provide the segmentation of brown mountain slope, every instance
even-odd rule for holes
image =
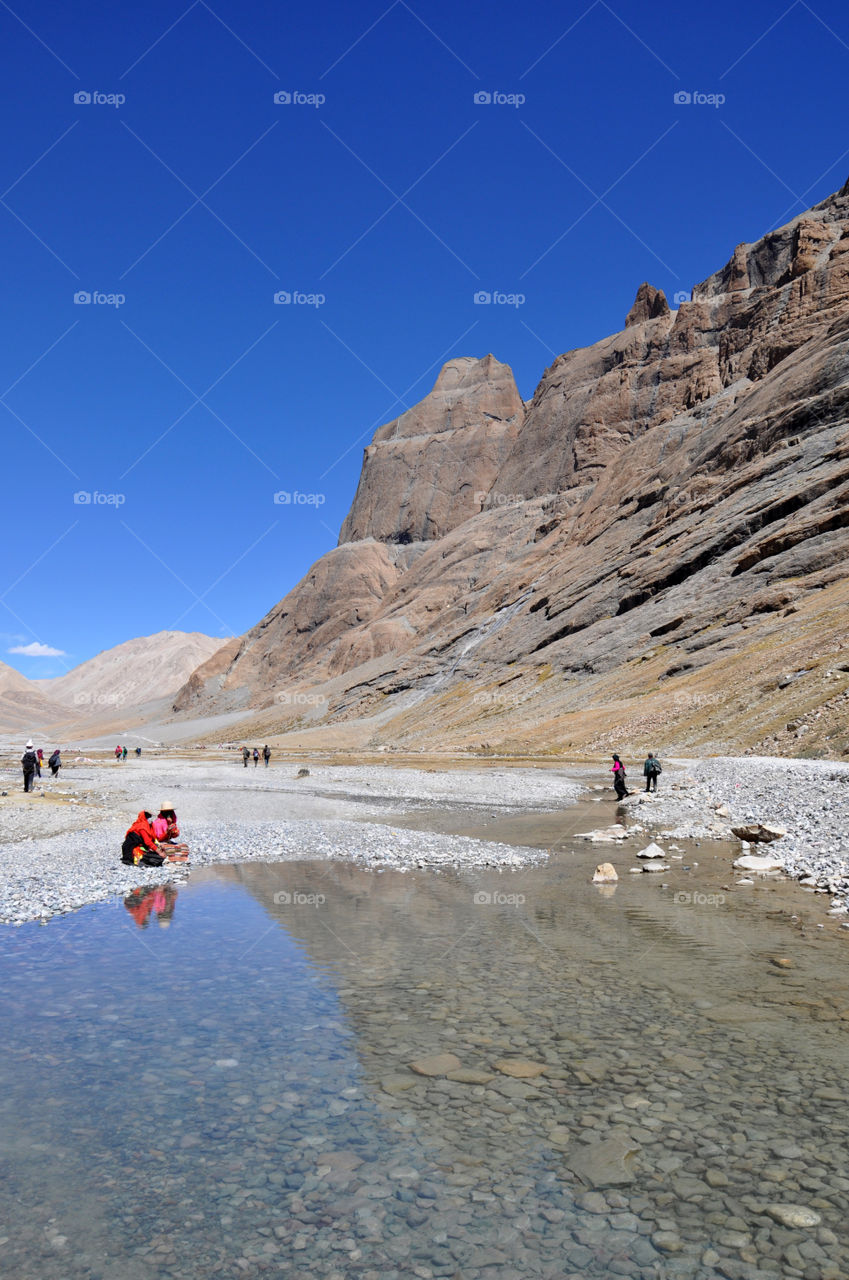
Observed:
[[[175,705],[194,714],[245,704],[266,733],[284,732],[304,721],[300,706],[278,696],[295,685],[312,691],[309,718],[313,726],[358,723],[362,741],[437,747],[485,741],[513,748],[596,744],[608,735],[662,731],[665,751],[676,742],[754,746],[778,733],[781,749],[834,751],[848,745],[849,673],[841,671],[849,540],[849,183],[842,191],[757,243],[740,245],[725,268],[694,289],[693,301],[670,313],[661,294],[643,284],[623,332],[555,360],[526,408],[511,399],[509,371],[495,360],[452,362],[426,401],[375,436],[341,546],[330,552],[244,640],[225,674],[183,688]],[[468,469],[451,469],[442,434],[455,454],[468,444]],[[476,512],[467,517],[470,484],[477,489]],[[457,396],[444,411],[445,380]]]

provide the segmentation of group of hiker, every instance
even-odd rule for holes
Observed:
[[[29,740],[26,744],[21,758],[24,786],[24,793],[33,791],[35,778],[42,778],[41,768],[44,758],[43,748],[34,748],[33,742]],[[56,747],[47,761],[52,777],[56,777],[61,767],[61,759],[60,748]]]
[[[122,762],[126,760],[128,754],[128,750],[127,746],[116,745],[114,749],[114,755],[117,762]],[[139,746],[135,746],[135,754],[136,758],[140,758],[142,753],[142,748]]]
[[[263,748],[261,754],[257,747],[253,747],[253,752],[248,746],[243,746],[242,751],[243,764],[246,769],[252,757],[254,766],[257,767],[261,755],[266,767],[268,767],[271,755],[271,751],[267,743]]]
[[[625,767],[618,754],[613,754],[613,764],[611,770],[613,774],[613,784],[617,799],[621,801],[632,793],[628,790]],[[662,771],[661,761],[652,752],[648,752],[643,768],[643,775],[646,781],[645,792],[657,791],[657,781]]]

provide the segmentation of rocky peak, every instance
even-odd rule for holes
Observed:
[[[646,281],[639,286],[634,303],[626,318],[625,324],[626,328],[669,314],[670,310],[667,300],[663,291],[655,288]]]
[[[391,543],[425,542],[442,536],[480,510],[524,417],[525,408],[510,368],[489,354],[481,358],[457,357],[444,365],[431,392],[424,399],[378,431],[364,453],[363,468],[354,502],[341,530],[340,543],[372,538]]]

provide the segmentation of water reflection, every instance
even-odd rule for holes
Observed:
[[[151,928],[177,901],[134,892],[124,902],[4,935],[7,1048],[0,1063],[0,1100],[4,1153],[15,1173],[0,1181],[4,1276],[118,1280],[163,1276],[432,1277],[507,1280],[530,1276],[741,1277],[848,1274],[845,1058],[849,993],[840,938],[822,937],[792,915],[779,886],[764,886],[747,911],[623,876],[610,898],[589,883],[592,868],[565,857],[549,866],[513,875],[376,874],[327,862],[222,868],[196,876],[184,890],[176,928]],[[774,1204],[799,1205],[820,1222],[794,1229],[775,1220]]]
[[[146,929],[153,918],[160,928],[169,927],[174,914],[178,892],[175,886],[169,884],[152,886],[142,886],[135,889],[124,898],[124,906],[139,928]]]

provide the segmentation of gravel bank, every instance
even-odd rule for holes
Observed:
[[[785,871],[790,876],[809,882],[806,886],[834,894],[836,912],[849,894],[849,765],[824,761],[805,761],[758,757],[734,758],[722,757],[698,761],[688,760],[668,762],[684,768],[684,775],[669,771],[661,776],[659,793],[641,804],[642,792],[625,802],[630,810],[639,809],[639,821],[655,826],[662,834],[682,838],[729,838],[731,827],[759,821],[785,826],[788,835],[767,846],[752,846],[752,853],[768,852],[782,858]],[[718,806],[727,806],[728,814],[716,815]]]
[[[251,861],[280,862],[307,859],[340,859],[376,870],[450,867],[507,869],[531,865],[547,856],[541,852],[454,836],[393,830],[383,825],[338,821],[304,821],[288,822],[216,822],[191,825],[192,867]],[[47,918],[129,891],[140,885],[164,882],[183,883],[189,878],[191,868],[176,863],[160,869],[127,867],[120,863],[118,853],[125,828],[110,823],[70,840],[67,835],[5,844],[0,892],[0,922],[17,924]]]

